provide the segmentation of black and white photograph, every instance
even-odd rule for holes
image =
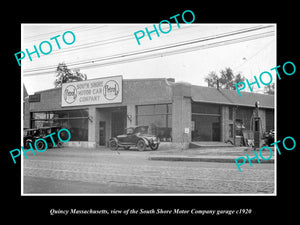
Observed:
[[[274,147],[275,114],[276,110],[275,97],[276,70],[271,70],[276,64],[276,24],[193,24],[195,13],[187,9],[176,21],[163,20],[158,24],[22,24],[22,51],[16,57],[22,68],[23,108],[23,145],[25,150],[22,159],[22,194],[27,195],[72,195],[263,195],[276,195],[276,151]],[[286,65],[287,71],[293,69],[292,65]]]
[[[297,89],[297,46],[296,5],[290,2],[272,3],[253,2],[197,2],[194,6],[177,2],[111,2],[79,2],[28,3],[6,6],[3,15],[2,67],[3,71],[1,103],[2,107],[2,164],[5,177],[2,183],[5,195],[3,215],[10,219],[22,218],[23,223],[45,222],[68,223],[74,222],[95,223],[136,220],[159,223],[166,219],[169,224],[173,218],[179,223],[195,222],[200,223],[231,220],[260,223],[277,221],[282,218],[292,219],[298,212],[296,197],[298,192],[297,178],[298,168],[297,136],[298,130]]]

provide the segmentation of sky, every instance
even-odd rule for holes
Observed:
[[[164,34],[158,28],[158,24],[155,24],[159,33],[159,38],[155,32],[151,33],[152,41],[148,38],[145,28],[150,31],[154,29],[152,24],[22,24],[21,51],[34,52],[34,44],[39,50],[40,42],[47,41],[51,43],[52,50],[47,56],[39,52],[40,58],[35,53],[31,54],[32,60],[31,62],[27,54],[21,62],[22,80],[29,94],[39,91],[54,88],[55,70],[59,63],[65,62],[69,69],[78,69],[90,79],[120,75],[125,79],[158,78],[175,78],[175,82],[188,82],[195,85],[207,86],[204,78],[212,71],[218,72],[227,67],[232,68],[235,74],[241,72],[250,82],[254,75],[258,76],[262,71],[269,71],[275,76],[275,71],[269,70],[276,66],[276,24],[186,24],[182,22],[179,29],[176,23],[172,23],[170,32]],[[75,43],[68,45],[63,42],[62,36],[67,31],[72,31],[75,36]],[[140,39],[140,46],[135,38],[134,33],[141,30],[145,33],[145,37]],[[64,35],[66,42],[72,42],[73,37],[69,32]],[[162,27],[162,31],[168,31],[171,27],[165,22]],[[50,51],[49,46],[45,43],[41,45],[44,52]],[[55,36],[60,45],[59,50],[54,39],[49,40]]]

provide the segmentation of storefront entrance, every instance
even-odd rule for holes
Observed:
[[[198,142],[201,141],[215,141],[217,142],[221,140],[221,132],[220,121],[221,117],[220,110],[220,106],[215,104],[196,103],[192,103],[192,122],[193,126],[192,131],[192,141]]]
[[[115,107],[111,108],[99,108],[97,109],[98,127],[98,132],[96,132],[96,139],[100,147],[101,146],[106,146],[108,142],[109,139],[118,135],[123,134],[124,130],[126,127],[127,120],[126,119],[127,112],[126,107]]]
[[[99,145],[101,146],[105,146],[106,144],[106,121],[100,121],[99,124]]]
[[[192,132],[192,141],[220,141],[220,118],[216,116],[206,116],[196,115],[192,115],[192,120],[194,124],[194,129]]]
[[[121,108],[114,111],[112,111],[111,118],[111,133],[112,137],[114,137],[118,135],[123,134],[126,127],[126,109]]]

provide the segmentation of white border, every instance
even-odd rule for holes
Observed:
[[[171,193],[173,194],[168,193],[164,193],[152,194],[153,193],[143,194],[138,193],[136,194],[132,193],[128,194],[124,193],[120,194],[118,193],[112,194],[114,193],[104,194],[82,194],[84,193],[72,194],[67,193],[57,194],[59,193],[52,194],[46,193],[48,194],[24,194],[23,179],[23,156],[21,156],[21,196],[277,196],[277,152],[274,148],[274,155],[275,153],[274,162],[274,193],[264,193],[250,194],[246,193],[226,194],[197,194]],[[71,24],[59,23],[53,24],[48,23],[44,23],[43,25],[102,25],[108,25],[112,26],[117,25],[142,25],[138,23],[122,24],[116,23],[112,24],[98,23],[100,24],[86,23],[69,23]],[[23,128],[24,124],[23,117],[23,74],[22,65],[21,68],[21,130],[21,143],[23,147]],[[275,106],[274,113],[275,121],[274,119],[275,127],[275,141],[277,141],[277,79],[275,79],[275,92],[274,96]],[[276,67],[277,63],[277,23],[255,23],[255,25],[275,25],[275,45],[276,53],[275,55]],[[224,24],[214,23],[206,23],[198,25],[218,25],[222,26],[231,25],[253,25],[253,23],[228,23]],[[21,49],[23,49],[23,25],[41,25],[41,24],[23,23],[21,25]],[[142,23],[145,25],[150,23]],[[198,24],[199,23],[193,23]]]

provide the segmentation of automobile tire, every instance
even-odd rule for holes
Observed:
[[[47,145],[48,143],[48,148],[53,148],[53,144],[48,142]]]
[[[112,150],[117,150],[118,149],[118,145],[116,141],[114,140],[110,140],[109,143],[109,148]]]
[[[56,145],[58,149],[59,148],[62,148],[63,147],[63,143],[59,141]]]
[[[33,145],[34,144],[30,141],[26,141],[25,144],[25,149],[29,149],[30,147],[30,143],[32,147]]]
[[[140,139],[139,141],[138,139],[137,146],[138,150],[140,151],[144,151],[146,148],[146,144],[144,140]]]
[[[159,144],[157,143],[155,144],[150,144],[150,148],[153,150],[157,150],[159,146]]]
[[[45,150],[45,145],[44,141],[39,140],[39,141],[35,143],[37,150]]]

